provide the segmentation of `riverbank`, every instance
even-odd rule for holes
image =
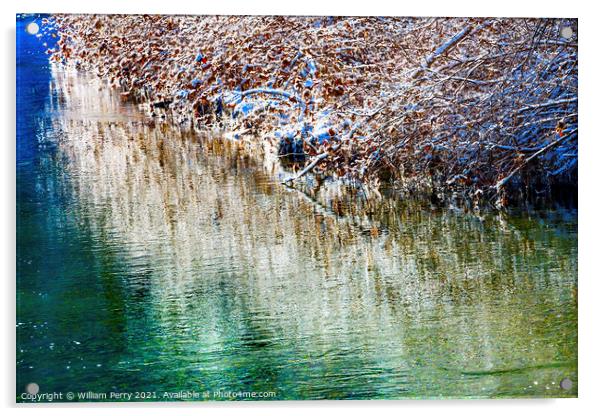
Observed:
[[[54,15],[46,23],[61,38],[49,52],[53,61],[84,71],[92,71],[121,90],[123,99],[145,103],[150,117],[200,129],[225,128],[236,139],[245,134],[267,142],[281,156],[291,157],[295,171],[282,182],[295,187],[307,174],[357,182],[378,190],[383,184],[409,193],[430,195],[440,199],[455,193],[474,206],[490,202],[499,208],[536,197],[558,198],[557,188],[576,194],[577,174],[577,24],[570,19],[333,18],[329,17]],[[559,33],[566,27],[571,27],[574,35],[564,39]]]

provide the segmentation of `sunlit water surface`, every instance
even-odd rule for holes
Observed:
[[[89,79],[59,72],[51,76],[46,68],[22,78],[19,87],[17,178],[17,392],[30,382],[39,383],[42,392],[125,392],[146,391],[158,394],[188,390],[207,392],[275,392],[276,399],[385,399],[433,397],[575,396],[577,389],[577,212],[563,209],[508,215],[493,213],[473,214],[386,199],[367,202],[334,186],[313,199],[279,184],[278,176],[230,142],[148,123],[135,106],[119,103],[119,96]],[[575,382],[571,391],[560,390],[558,383],[567,376]]]

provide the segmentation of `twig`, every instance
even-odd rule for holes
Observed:
[[[291,182],[292,182],[300,178],[308,173],[319,163],[327,157],[328,157],[329,153],[325,152],[318,155],[300,172],[296,175],[288,178],[283,181],[282,184],[287,185]]]
[[[529,163],[543,153],[559,144],[560,143],[570,138],[576,134],[578,129],[576,128],[565,136],[559,138],[553,142],[549,144],[526,159],[523,163],[513,170],[505,177],[496,183],[492,188],[495,188],[497,192],[517,173]]]

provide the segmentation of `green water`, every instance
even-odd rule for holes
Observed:
[[[206,394],[199,399],[214,398],[216,392],[274,392],[272,399],[359,399],[531,397],[573,396],[577,394],[577,222],[575,210],[524,211],[516,214],[483,213],[479,215],[385,198],[366,200],[331,185],[312,198],[279,185],[277,168],[268,161],[256,161],[231,143],[160,126],[150,126],[134,107],[120,103],[117,96],[84,78],[54,74],[43,116],[34,117],[36,157],[17,166],[18,195],[17,262],[17,401],[29,382],[37,383],[43,392],[146,392],[161,400],[166,392],[195,391]],[[564,392],[558,384],[565,376],[573,380],[573,388]]]

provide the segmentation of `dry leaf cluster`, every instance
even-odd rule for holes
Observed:
[[[450,189],[476,200],[493,196],[503,206],[509,197],[548,192],[557,184],[577,184],[577,21],[560,19],[316,17],[93,15],[54,15],[47,24],[55,26],[60,38],[50,58],[85,71],[93,71],[122,89],[123,96],[149,103],[150,115],[197,127],[218,126],[273,142],[283,155],[302,156],[306,167],[284,182],[291,184],[306,173],[323,174],[377,185],[385,180],[408,189]],[[575,33],[571,39],[561,37],[562,27],[571,27]]]

